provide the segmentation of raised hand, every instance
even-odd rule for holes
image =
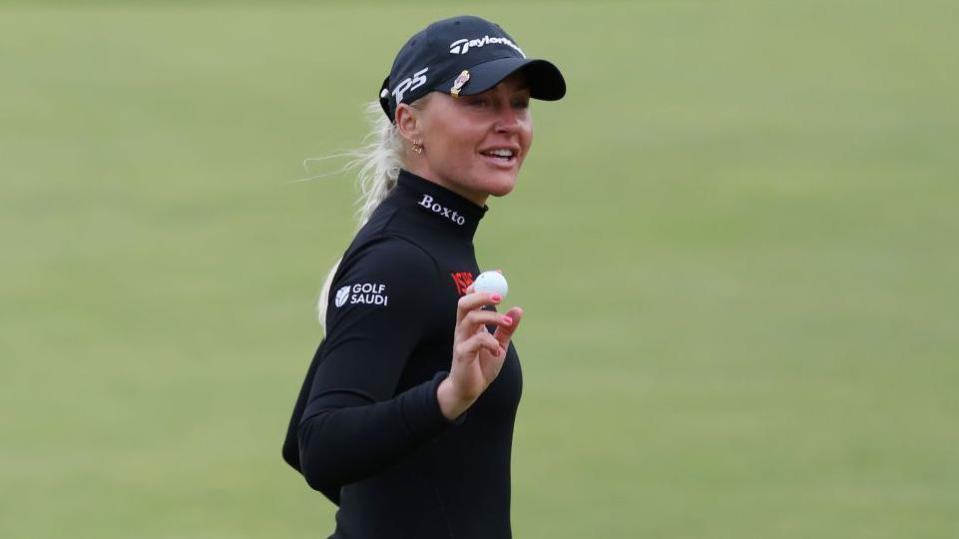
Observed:
[[[498,305],[503,299],[498,295],[474,291],[472,284],[458,302],[452,362],[449,376],[440,385],[437,393],[441,409],[447,418],[454,419],[467,410],[495,379],[501,370],[512,336],[515,332],[523,315],[522,307],[513,307],[505,314],[483,309],[485,305]],[[496,325],[496,330],[492,334],[486,329],[487,324]]]

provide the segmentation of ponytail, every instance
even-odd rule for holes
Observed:
[[[367,104],[365,110],[371,129],[369,133],[364,139],[364,145],[345,154],[353,159],[344,167],[345,171],[357,171],[357,181],[361,194],[356,203],[358,207],[355,214],[359,229],[367,223],[373,212],[395,186],[400,169],[403,165],[401,158],[403,154],[403,140],[395,126],[384,114],[378,99]],[[326,315],[330,290],[334,276],[342,259],[338,259],[330,270],[326,278],[317,304],[319,322],[326,331]]]

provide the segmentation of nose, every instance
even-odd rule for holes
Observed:
[[[499,107],[497,118],[494,124],[494,131],[499,132],[506,133],[515,131],[519,127],[520,123],[518,111],[516,110],[507,102]]]

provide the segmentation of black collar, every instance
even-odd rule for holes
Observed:
[[[479,206],[474,202],[438,184],[414,174],[401,168],[394,191],[399,207],[411,210],[416,214],[425,217],[424,221],[432,224],[438,228],[464,238],[472,240],[479,223],[488,210],[488,206]]]

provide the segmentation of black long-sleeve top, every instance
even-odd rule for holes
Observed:
[[[514,418],[523,387],[516,346],[510,345],[500,374],[467,412],[451,422],[441,413],[436,394],[439,383],[447,376],[451,361],[457,302],[479,271],[473,247],[473,236],[487,209],[445,188],[406,171],[401,171],[397,184],[358,233],[344,255],[330,287],[325,336],[314,355],[295,406],[283,448],[284,459],[303,474],[308,484],[339,506],[333,539],[416,538],[497,539],[510,537],[510,457]]]

